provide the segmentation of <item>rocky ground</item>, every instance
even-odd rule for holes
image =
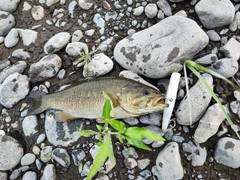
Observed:
[[[179,71],[183,77],[183,63],[186,59],[191,59],[221,74],[238,85],[240,77],[239,70],[240,44],[240,0],[200,0],[185,1],[181,0],[129,0],[125,1],[101,0],[97,1],[87,0],[72,1],[60,0],[1,0],[0,11],[0,163],[0,180],[15,179],[31,180],[38,179],[55,179],[59,180],[72,179],[85,179],[96,153],[95,138],[80,138],[72,132],[82,129],[95,129],[96,120],[77,120],[67,123],[56,122],[53,117],[51,111],[35,116],[27,116],[29,91],[40,90],[51,93],[72,82],[86,77],[109,76],[118,76],[122,70],[130,70],[139,74],[142,78],[158,87],[161,91],[165,92],[168,81],[172,72]],[[114,139],[113,146],[117,163],[109,173],[108,166],[101,168],[95,179],[197,179],[240,179],[240,159],[238,153],[240,149],[240,142],[218,106],[195,76],[189,72],[188,76],[191,94],[193,126],[189,124],[189,110],[184,79],[180,80],[176,105],[168,131],[164,134],[161,130],[162,113],[155,113],[137,118],[123,119],[130,126],[146,127],[164,136],[167,142],[161,143],[145,141],[154,150],[150,152],[133,148],[131,152],[126,151],[118,141]],[[240,93],[224,82],[208,74],[201,74],[221,100],[233,121],[236,129],[240,129],[239,123],[240,113],[239,107]],[[73,63],[84,51],[91,55],[90,61],[87,65]],[[129,76],[129,72],[124,72],[124,76]]]

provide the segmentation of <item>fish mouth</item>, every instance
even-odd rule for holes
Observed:
[[[155,106],[162,106],[164,108],[168,107],[170,105],[166,104],[165,103],[165,97],[161,97],[163,96],[156,98],[156,99],[153,104]]]

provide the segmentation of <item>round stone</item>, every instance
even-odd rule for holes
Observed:
[[[19,163],[21,158],[22,158],[23,154],[23,149],[21,145],[17,140],[10,136],[0,136],[0,163],[0,170],[3,171],[9,170],[13,168]]]
[[[44,16],[44,8],[41,6],[34,6],[31,11],[32,16],[34,19],[35,20],[41,20]]]

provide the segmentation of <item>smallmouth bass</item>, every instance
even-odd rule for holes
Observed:
[[[112,106],[111,117],[119,119],[138,116],[155,112],[160,111],[169,106],[164,103],[164,95],[159,91],[153,88],[133,80],[124,78],[108,77],[80,81],[79,82],[61,91],[50,94],[44,94],[40,91],[35,91],[31,92],[29,97],[30,105],[28,111],[28,115],[32,115],[42,113],[43,111],[53,109],[57,111],[54,113],[55,119],[59,121],[68,121],[80,118],[95,119],[102,118],[102,112],[104,101],[103,92],[105,92],[110,98]]]

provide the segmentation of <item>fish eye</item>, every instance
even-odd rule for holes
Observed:
[[[146,89],[143,89],[142,94],[145,95],[149,95],[150,94],[150,90]]]

